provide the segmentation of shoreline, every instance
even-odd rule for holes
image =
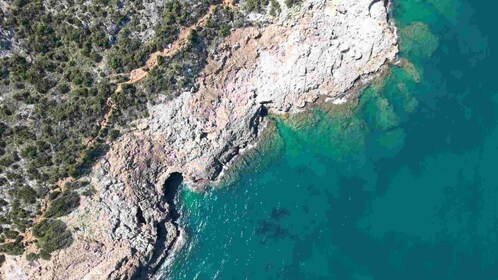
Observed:
[[[380,83],[390,75],[390,67],[397,66],[399,61],[397,57],[394,61],[386,61],[378,71],[366,75],[357,80],[348,90],[338,97],[321,96],[312,102],[308,103],[298,111],[293,113],[281,112],[272,112],[265,118],[262,132],[255,143],[248,146],[240,151],[229,163],[223,167],[223,171],[219,174],[218,178],[210,184],[201,188],[191,187],[186,182],[183,186],[192,192],[204,194],[213,191],[228,187],[236,181],[242,172],[247,168],[260,168],[259,164],[262,162],[263,166],[268,163],[268,157],[263,160],[253,158],[263,155],[274,146],[279,137],[274,118],[287,119],[297,119],[306,118],[312,109],[318,109],[328,114],[334,110],[342,110],[344,106],[349,110],[354,110],[358,105],[359,98],[364,90],[376,83]],[[178,242],[173,245],[172,253],[167,255],[167,260],[164,265],[159,271],[169,271],[174,263],[178,253],[180,252],[187,243],[189,238],[184,228],[179,226],[178,230],[183,233],[178,238]],[[333,102],[346,99],[339,104]],[[157,274],[154,279],[159,279]]]
[[[216,180],[212,182],[209,186],[202,188],[191,187],[186,183],[187,190],[197,193],[203,193],[225,187],[238,179],[238,172],[243,172],[243,169],[252,164],[251,160],[247,161],[247,158],[251,159],[263,153],[258,148],[262,148],[263,152],[268,150],[267,145],[274,141],[276,130],[275,121],[273,118],[281,119],[296,118],[301,118],[310,113],[311,110],[316,108],[323,111],[327,114],[334,110],[341,110],[340,107],[347,106],[348,110],[356,108],[359,99],[363,91],[374,83],[386,78],[390,73],[390,67],[396,66],[398,59],[394,61],[387,61],[377,72],[367,75],[358,81],[349,89],[344,93],[336,97],[322,96],[318,97],[315,101],[309,103],[299,111],[291,113],[283,112],[272,112],[266,117],[263,129],[263,133],[259,136],[256,142],[241,150],[228,164],[224,166],[222,171]],[[342,103],[335,103],[340,100]]]

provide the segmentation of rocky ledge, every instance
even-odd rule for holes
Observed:
[[[322,96],[333,101],[343,99],[353,85],[375,73],[387,62],[393,60],[398,51],[396,31],[388,19],[386,1],[373,0],[308,0],[288,11],[281,0],[282,14],[265,27],[234,30],[209,58],[207,66],[198,78],[198,91],[185,93],[173,100],[159,102],[149,108],[150,116],[135,123],[136,128],[122,136],[112,145],[111,149],[94,167],[90,179],[95,191],[93,197],[83,198],[80,207],[64,220],[73,231],[74,241],[70,247],[55,253],[51,260],[28,263],[24,257],[8,258],[1,271],[0,278],[7,279],[139,279],[151,277],[182,244],[182,232],[175,222],[178,217],[173,200],[174,192],[183,179],[191,189],[201,190],[208,184],[216,183],[239,154],[257,143],[258,137],[265,128],[265,115],[269,112],[275,114],[298,112]]]

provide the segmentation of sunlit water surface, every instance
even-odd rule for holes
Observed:
[[[402,57],[413,63],[413,67],[391,67],[391,73],[383,82],[370,87],[361,95],[358,106],[351,112],[343,107],[328,113],[315,109],[305,117],[274,120],[277,130],[265,152],[252,157],[252,161],[240,171],[236,181],[206,194],[195,194],[183,189],[179,199],[182,217],[180,222],[187,232],[186,244],[169,267],[161,272],[163,279],[468,279],[498,279],[498,130],[497,125],[498,91],[496,70],[498,34],[496,30],[496,13],[498,6],[494,1],[432,0],[395,0],[393,6],[394,16],[401,38]]]

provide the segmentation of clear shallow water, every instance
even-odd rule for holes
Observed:
[[[498,38],[494,26],[497,5],[489,1],[426,0],[396,0],[394,6],[395,16],[402,40],[402,56],[412,62],[414,67],[392,68],[391,75],[381,83],[370,87],[361,96],[358,106],[350,112],[347,105],[328,113],[315,109],[304,118],[276,119],[277,133],[264,156],[258,155],[241,173],[236,182],[205,194],[195,194],[185,190],[180,195],[182,223],[188,234],[186,246],[178,255],[170,269],[162,273],[164,279],[498,279],[498,128],[497,124],[498,88],[495,69]]]

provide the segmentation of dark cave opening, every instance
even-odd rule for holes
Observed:
[[[154,249],[150,258],[147,262],[141,265],[130,279],[150,279],[158,270],[163,265],[165,260],[175,243],[177,237],[180,233],[178,225],[178,221],[180,215],[175,203],[175,198],[180,188],[183,181],[183,177],[181,173],[177,172],[172,172],[163,184],[163,201],[169,205],[169,214],[170,222],[173,224],[176,231],[176,236],[174,240],[167,242],[168,234],[168,230],[166,224],[166,220],[160,222],[155,225],[157,232],[157,239],[154,245]],[[143,220],[144,221],[142,210],[138,207],[137,214],[137,218],[139,222]]]
[[[142,225],[146,223],[146,221],[143,215],[143,212],[141,208],[139,206],[137,209],[136,218],[139,225]]]
[[[170,213],[171,219],[175,221],[179,218],[179,214],[175,206],[175,197],[183,181],[183,177],[181,173],[177,172],[172,172],[166,180],[163,186],[164,199],[170,206]]]

